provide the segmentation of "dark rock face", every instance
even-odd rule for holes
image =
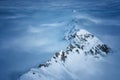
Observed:
[[[74,49],[75,47],[75,45],[74,47],[71,43],[69,46],[70,49]]]
[[[76,50],[76,51],[79,55],[79,50],[77,49]]]
[[[80,45],[79,44],[74,44],[79,48],[80,50]]]
[[[57,57],[61,54],[58,52],[56,52],[55,55]]]
[[[107,55],[110,51],[110,48],[105,44],[97,46],[99,47],[101,51],[105,52]]]
[[[110,51],[111,49],[106,45],[104,44],[100,45],[100,44],[96,46],[91,49],[87,52],[85,52],[85,54],[89,54],[90,52],[91,55],[95,55],[100,54],[102,56],[104,55],[100,52],[105,52],[105,54],[108,54]]]
[[[68,57],[66,55],[65,57],[65,52],[62,52],[61,59],[64,63],[66,61],[64,60]]]
[[[46,64],[41,64],[37,67],[41,67],[39,68],[43,67],[47,67],[51,64],[49,63],[44,63]]]

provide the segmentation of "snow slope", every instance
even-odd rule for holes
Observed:
[[[21,80],[84,80],[82,79],[87,80],[87,79],[81,77],[83,76],[91,76],[97,73],[100,73],[100,69],[99,64],[100,60],[101,60],[110,52],[110,48],[105,44],[100,41],[99,39],[89,32],[83,29],[72,29],[66,37],[66,39],[70,41],[70,44],[68,46],[64,51],[62,50],[58,52],[56,52],[54,56],[49,60],[46,63],[40,64],[38,68],[33,68],[29,71],[21,76],[20,79]]]

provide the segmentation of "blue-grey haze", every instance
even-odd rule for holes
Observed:
[[[119,64],[120,56],[119,52],[120,46],[120,42],[119,44],[120,38],[120,0],[0,0],[0,80],[15,80],[22,74],[27,71],[32,67],[35,67],[49,59],[55,52],[65,48],[68,44],[68,42],[63,39],[66,31],[67,30],[71,28],[70,26],[66,26],[66,24],[70,22],[75,16],[79,17],[79,28],[83,28],[86,29],[94,34],[99,38],[105,43],[109,45],[112,49],[114,53],[109,55],[108,60],[111,60],[107,63],[104,63],[102,67],[100,68],[103,68],[105,74],[95,79],[100,80],[120,80],[120,62]]]

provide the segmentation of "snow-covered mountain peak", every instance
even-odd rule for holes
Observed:
[[[39,65],[39,67],[35,69],[32,69],[27,73],[20,77],[20,80],[80,80],[80,77],[78,76],[82,75],[78,73],[82,71],[83,70],[84,70],[91,73],[88,74],[90,74],[96,71],[94,68],[96,66],[90,64],[94,64],[94,59],[98,59],[101,58],[106,55],[110,52],[110,48],[105,44],[103,43],[96,37],[91,33],[86,30],[82,29],[77,29],[73,28],[73,29],[69,31],[69,34],[65,37],[68,37],[69,42],[70,42],[67,48],[64,50],[59,51],[54,54],[52,58],[45,63]],[[94,69],[92,71],[88,70],[90,69],[85,67],[88,66],[89,66]],[[76,74],[77,73],[79,74]]]
[[[78,35],[90,35],[91,33],[84,29],[81,29],[75,33]]]
[[[69,40],[72,39],[76,38],[78,36],[82,38],[91,38],[95,36],[91,34],[91,33],[84,29],[79,29],[81,30],[77,29],[74,29],[70,32],[69,32],[68,36],[67,36]]]

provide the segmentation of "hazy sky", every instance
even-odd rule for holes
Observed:
[[[0,72],[1,70],[0,76],[0,80],[15,80],[23,73],[31,68],[36,66],[40,63],[44,62],[50,58],[55,52],[65,48],[68,44],[68,42],[63,39],[64,37],[65,32],[71,28],[68,24],[71,24],[71,20],[73,19],[77,19],[79,23],[79,28],[83,28],[94,34],[104,42],[110,46],[116,54],[110,55],[111,56],[109,60],[114,60],[110,62],[112,63],[107,63],[105,68],[105,73],[109,73],[108,74],[100,78],[104,80],[108,79],[111,80],[116,80],[120,79],[119,74],[120,76],[120,65],[119,61],[120,55],[119,56],[120,42],[119,44],[120,38],[120,1],[118,0],[65,0],[0,0]],[[111,68],[106,68],[106,67],[110,67]]]

